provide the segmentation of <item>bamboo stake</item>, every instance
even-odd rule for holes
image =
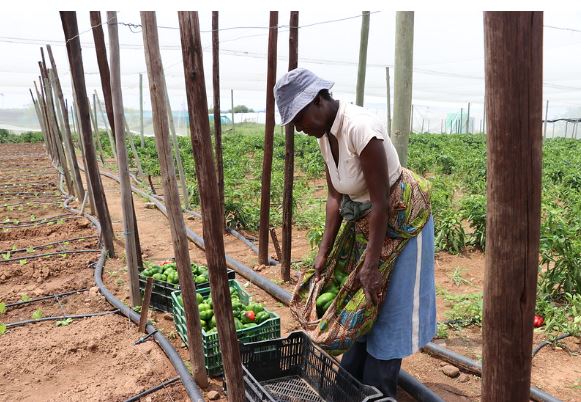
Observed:
[[[72,79],[74,87],[74,93],[77,94],[77,100],[83,140],[88,171],[98,217],[100,222],[103,241],[111,257],[114,257],[113,231],[101,180],[100,181],[99,167],[96,158],[94,147],[92,143],[90,121],[90,109],[85,84],[84,73],[76,14],[75,12],[60,11],[60,14],[65,35],[68,56]]]
[[[362,20],[360,42],[357,82],[356,87],[356,105],[363,106],[364,102],[365,81],[366,71],[367,57],[368,39],[369,35],[370,15],[370,11],[362,11]]]
[[[190,122],[190,131],[196,166],[196,172],[200,189],[200,196],[202,211],[203,233],[212,297],[217,324],[219,342],[222,355],[229,402],[243,402],[245,395],[238,341],[232,317],[232,307],[227,279],[222,220],[220,213],[217,180],[212,154],[206,90],[205,85],[199,23],[197,12],[178,12],[184,64],[184,72]]]
[[[294,126],[290,124],[285,127],[285,159],[284,182],[283,205],[282,242],[281,276],[284,281],[291,281],[290,271],[292,248],[292,220],[293,210],[292,206],[294,173]],[[291,11],[289,25],[289,71],[298,67],[298,35],[299,11]]]
[[[261,198],[259,237],[259,246],[258,263],[268,265],[269,227],[270,197],[273,145],[274,127],[275,123],[274,118],[274,107],[275,103],[273,90],[276,79],[277,53],[278,19],[278,11],[270,11],[268,50],[268,62],[267,77],[266,100],[266,116],[265,133],[262,176]]]
[[[212,11],[212,45],[213,67],[213,100],[215,143],[215,154],[218,177],[218,184],[221,212],[223,219],[223,226],[226,227],[226,223],[224,209],[224,174],[223,167],[222,144],[222,130],[221,119],[220,96],[219,51],[219,11]]]
[[[205,367],[199,313],[195,293],[195,287],[191,273],[191,268],[185,224],[180,206],[180,201],[169,135],[167,101],[167,90],[159,46],[157,30],[156,16],[154,12],[141,12],[141,20],[143,28],[143,36],[153,118],[154,130],[164,189],[164,198],[167,209],[174,249],[186,319],[186,325],[188,340],[188,347],[193,375],[198,385],[204,388],[209,384]]]
[[[123,101],[121,87],[120,58],[117,19],[116,11],[107,11],[110,56],[111,70],[110,80],[115,132],[115,137],[117,152],[117,160],[120,182],[125,241],[125,258],[129,275],[130,291],[130,300],[133,306],[141,304],[141,298],[139,286],[139,272],[137,262],[137,245],[135,235],[137,228],[134,211],[130,177],[128,167],[127,153],[125,145]]]
[[[489,137],[487,141],[488,168],[487,187],[487,222],[483,320],[482,401],[528,401],[530,397],[531,354],[538,268],[541,210],[542,126],[543,12],[484,12],[485,52],[485,88],[489,113]]]

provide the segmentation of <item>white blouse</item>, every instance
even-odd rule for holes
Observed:
[[[359,158],[363,150],[372,138],[382,139],[386,154],[389,174],[390,187],[396,181],[401,172],[401,167],[397,153],[380,120],[374,115],[362,107],[339,101],[339,108],[335,119],[329,133],[318,139],[320,149],[328,169],[333,186],[339,193],[348,195],[353,201],[364,202],[370,200],[367,184],[364,177]],[[331,133],[337,138],[339,151],[338,156],[339,160],[336,167],[331,150],[328,137]]]

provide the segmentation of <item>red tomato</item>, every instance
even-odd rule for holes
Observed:
[[[245,315],[251,322],[255,321],[255,315],[254,311],[247,311],[245,314]]]
[[[542,326],[544,322],[544,318],[543,317],[539,315],[535,315],[534,318],[533,324],[535,328],[538,328]]]

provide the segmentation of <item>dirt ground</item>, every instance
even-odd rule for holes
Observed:
[[[132,343],[138,336],[135,326],[118,314],[73,321],[69,326],[57,327],[51,322],[15,328],[0,337],[0,359],[5,363],[0,370],[0,400],[121,400],[176,375],[173,368],[159,347],[151,341],[136,347]],[[88,289],[65,298],[56,303],[48,301],[12,310],[0,317],[0,322],[13,322],[29,318],[38,307],[46,316],[111,310],[111,306],[93,289],[92,270],[87,266],[97,256],[80,254],[63,260],[57,256],[52,259],[30,260],[25,266],[18,263],[0,264],[0,301],[8,303],[19,300],[24,292],[32,297],[83,288]],[[561,348],[545,347],[533,360],[532,384],[564,401],[581,401],[581,367],[578,353],[581,347],[579,338],[569,338],[564,342],[574,355]],[[480,401],[480,377],[462,372],[457,378],[449,378],[442,370],[442,362],[423,353],[418,353],[403,360],[403,368],[447,401]],[[484,254],[475,250],[456,256],[440,252],[436,258],[436,287],[454,295],[481,292],[484,278]],[[134,200],[144,260],[160,262],[174,255],[167,219],[158,210],[146,208],[146,200],[134,195]],[[116,258],[107,261],[103,278],[108,288],[119,298],[128,303],[128,277],[123,258],[124,252],[120,189],[117,182],[103,176],[103,182],[116,236]],[[36,246],[69,238],[93,235],[95,231],[81,220],[65,220],[55,231],[53,227],[0,231],[0,250]],[[294,285],[281,282],[280,267],[257,267],[257,257],[247,246],[232,236],[224,235],[226,253],[291,292]],[[434,341],[475,360],[481,360],[482,337],[480,328],[475,326],[455,331],[450,329],[447,339],[438,339]],[[291,316],[287,307],[238,274],[237,279],[256,300],[281,316],[281,336],[300,328]],[[187,350],[177,335],[171,314],[150,310],[150,319],[172,342],[184,360],[188,360]],[[10,187],[14,181],[2,176],[0,183],[0,222],[13,215],[22,221],[29,220],[31,208],[40,208],[35,202],[20,211],[2,209],[2,205],[15,200],[4,201],[1,192],[16,192]],[[168,400],[181,401],[187,400],[183,386],[179,382],[143,399],[154,401]],[[299,260],[310,252],[305,231],[293,230],[293,260]],[[35,162],[49,168],[40,146],[9,146],[2,155],[11,155],[15,152],[36,154]],[[67,244],[68,249],[95,248],[96,239],[83,239]],[[205,263],[205,253],[190,242],[189,248],[192,261]],[[218,391],[220,400],[226,400],[222,379],[212,379],[209,390]],[[448,303],[438,295],[438,319],[444,321]],[[185,223],[200,236],[203,228],[199,219],[189,219]],[[42,216],[66,212],[47,203]],[[18,163],[0,159],[0,164],[8,163],[13,171],[18,171]],[[414,400],[400,390],[397,400],[408,401]],[[454,282],[454,271],[466,280],[459,284]],[[31,175],[30,182],[37,182],[33,169],[22,174]],[[36,197],[43,202],[51,202],[44,192]],[[535,344],[543,340],[543,334],[539,332],[534,337]],[[48,186],[41,191],[51,191],[57,188]],[[280,228],[276,233],[281,240]],[[34,202],[27,198],[23,202]]]

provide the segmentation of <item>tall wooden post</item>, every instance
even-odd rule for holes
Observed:
[[[258,263],[268,265],[269,224],[271,178],[273,147],[274,125],[275,125],[274,114],[274,109],[275,103],[273,90],[276,80],[277,53],[278,21],[278,11],[270,11],[268,50],[268,63],[266,93],[266,116],[265,133],[262,176],[261,198]]]
[[[409,11],[405,12],[396,12],[395,64],[394,81],[394,113],[392,125],[392,141],[397,151],[401,165],[407,167],[407,159],[410,128],[410,115],[412,95],[413,59],[414,13]]]
[[[145,145],[144,140],[144,131],[143,110],[143,75],[141,72],[139,75],[140,105],[140,135],[141,145],[142,149]]]
[[[50,45],[47,45],[47,50],[52,69],[54,82],[54,88],[56,91],[57,105],[59,105],[62,116],[62,121],[64,140],[69,159],[70,159],[73,178],[77,196],[80,202],[84,199],[84,193],[85,193],[75,152],[69,121],[68,109],[65,103],[64,97],[56,65]]]
[[[285,159],[284,182],[283,205],[282,240],[282,249],[281,276],[284,281],[290,281],[291,277],[290,274],[292,243],[292,219],[293,211],[292,206],[294,174],[294,127],[291,123],[285,126]],[[289,30],[289,71],[298,67],[298,35],[299,11],[291,11],[290,15]]]
[[[101,80],[101,84],[108,120],[112,135],[114,136],[116,131],[114,125],[114,116],[111,95],[110,73],[107,58],[107,53],[101,19],[101,11],[90,11],[90,19],[95,46],[97,61]],[[115,140],[113,137],[112,148],[114,148]]]
[[[484,285],[482,401],[530,401],[531,354],[538,264],[540,228],[542,145],[542,62],[543,12],[484,12],[485,47],[485,80],[488,115],[489,137],[487,141],[488,154],[487,207],[487,248],[485,281]]]
[[[192,276],[186,229],[181,208],[170,143],[166,105],[167,91],[160,52],[156,21],[156,16],[154,12],[141,12],[141,18],[143,29],[143,36],[153,117],[154,131],[164,189],[164,200],[167,208],[176,262],[185,310],[189,352],[192,365],[193,376],[199,386],[205,388],[209,384],[205,367],[199,313],[195,293],[195,287]]]
[[[178,139],[174,123],[173,115],[167,90],[167,86],[164,75],[163,84],[165,85],[166,103],[167,114],[171,136],[176,162],[178,167],[178,171],[180,179],[181,189],[182,187],[183,205],[186,210],[190,202],[188,190],[186,183],[186,179],[180,152]]]
[[[390,138],[391,136],[391,97],[390,90],[391,92],[390,85],[390,76],[389,67],[386,67],[386,77],[387,99],[387,126],[386,124],[387,129],[387,133]]]
[[[101,180],[100,178],[99,169],[92,141],[92,136],[90,124],[90,111],[85,84],[84,73],[76,14],[77,13],[68,11],[61,11],[60,14],[66,41],[67,50],[74,89],[77,96],[83,143],[85,148],[85,154],[89,176],[98,217],[100,222],[103,241],[108,251],[110,256],[114,256],[113,232],[109,214]]]
[[[216,164],[218,176],[218,185],[220,201],[220,206],[222,211],[221,215],[223,216],[223,225],[225,228],[226,224],[224,210],[224,176],[222,150],[222,130],[221,119],[220,96],[220,79],[219,56],[219,11],[212,11],[212,45],[213,67],[213,100],[215,139],[215,150]]]
[[[178,12],[184,64],[184,72],[190,122],[190,131],[196,166],[196,171],[200,192],[205,250],[208,265],[212,299],[217,323],[219,343],[222,355],[229,400],[233,402],[242,402],[245,398],[239,347],[236,332],[232,318],[232,307],[227,279],[222,220],[220,213],[217,180],[212,154],[209,120],[207,114],[208,110],[203,67],[203,62],[199,23],[197,12]]]
[[[365,82],[366,73],[367,55],[368,43],[370,20],[370,11],[362,11],[362,19],[360,39],[360,44],[358,66],[358,71],[356,87],[356,105],[363,106],[364,102]]]
[[[113,11],[107,11],[107,18],[109,22],[108,27],[111,69],[111,74],[110,79],[115,132],[115,136],[120,183],[125,240],[125,257],[130,281],[130,300],[133,306],[141,305],[141,296],[139,286],[139,272],[137,264],[137,250],[135,233],[137,226],[135,220],[131,187],[131,181],[130,181],[125,143],[123,101],[121,87],[120,58],[117,19],[117,14]]]

